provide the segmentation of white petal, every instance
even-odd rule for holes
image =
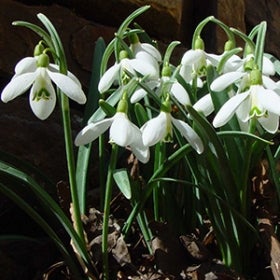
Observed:
[[[121,66],[120,64],[114,64],[114,65],[107,69],[107,70],[103,75],[100,80],[98,85],[98,89],[100,93],[104,93],[105,92],[111,87],[115,80],[117,80],[119,77],[119,73]]]
[[[230,72],[237,71],[237,69],[243,65],[243,61],[238,55],[234,55],[230,57],[226,62],[224,66],[223,72],[225,73]]]
[[[207,59],[209,60],[210,64],[216,67],[217,67],[219,62],[221,59],[223,55],[209,54],[205,53]]]
[[[153,46],[153,45],[146,43],[141,43],[141,47],[142,47],[144,51],[148,53],[153,57],[159,62],[161,62],[162,59],[161,54],[158,50],[158,49]]]
[[[210,115],[214,110],[214,107],[211,96],[210,94],[206,94],[206,95],[199,99],[193,106],[193,107],[196,111],[201,112],[206,116]]]
[[[263,75],[262,78],[263,84],[265,88],[273,90],[278,90],[280,89],[278,84],[273,80],[269,77]]]
[[[181,67],[179,73],[187,83],[191,82],[192,78],[192,67],[189,65],[183,65],[185,64],[181,65]]]
[[[136,89],[134,93],[132,95],[130,99],[131,104],[132,103],[135,103],[142,99],[143,98],[147,95],[147,93],[143,88],[139,88],[137,89]]]
[[[221,91],[227,88],[227,87],[235,82],[247,74],[243,72],[228,72],[215,79],[210,86],[211,90],[214,91]]]
[[[172,117],[172,122],[174,125],[179,131],[187,140],[192,147],[200,154],[203,152],[204,148],[202,141],[196,132],[186,123],[180,120],[176,119]]]
[[[213,125],[214,127],[218,127],[222,126],[228,122],[234,114],[237,109],[244,100],[249,96],[250,92],[251,91],[249,91],[239,94],[236,95],[228,100],[221,108],[215,117],[213,121]]]
[[[204,84],[201,78],[197,77],[196,84],[197,88],[202,88]],[[190,84],[193,84],[193,80],[192,83]]]
[[[166,114],[168,113],[161,112],[158,116],[150,120],[141,127],[143,143],[146,146],[152,146],[162,140],[163,140],[166,135],[167,131],[167,118]]]
[[[272,134],[276,133],[277,129],[278,131],[279,123],[279,115],[273,114],[274,113],[269,113],[267,117],[262,117],[258,118],[259,123],[260,123],[265,130]]]
[[[86,97],[84,93],[79,84],[78,84],[69,77],[66,75],[60,73],[52,72],[50,70],[46,70],[51,79],[62,91],[65,94],[70,98],[80,104],[84,104],[86,101]]]
[[[36,93],[42,89],[42,84],[39,77],[35,82],[32,88],[30,93],[29,100],[30,106],[33,112],[39,119],[44,120],[48,118],[49,116],[53,111],[55,107],[56,101],[56,94],[54,89],[50,80],[48,81],[44,81],[43,86],[44,86],[44,90],[48,92],[49,96],[47,100],[43,98],[39,99],[35,98]]]
[[[68,71],[67,74],[68,77],[69,75],[69,79],[70,78],[77,84],[81,87],[82,87],[80,81],[78,79],[72,72]],[[51,72],[59,72],[59,66],[55,64],[51,64],[53,63],[49,64],[49,67],[48,67]]]
[[[270,76],[274,76],[275,74],[275,69],[274,65],[270,59],[268,57],[264,56],[263,57],[263,67],[262,71],[264,75]]]
[[[261,87],[257,90],[257,97],[263,107],[270,112],[271,112],[278,115],[279,117],[280,113],[280,97],[278,94],[271,90],[267,90]]]
[[[237,109],[236,112],[237,117],[241,120],[242,123],[244,123],[248,122],[251,117],[250,114],[251,109],[252,105],[252,98],[250,97],[244,100]]]
[[[191,65],[195,63],[200,60],[204,55],[205,57],[205,52],[202,50],[198,50],[200,49],[195,50],[191,49],[192,50],[188,50],[183,56],[181,62],[184,65]]]
[[[2,101],[6,103],[7,102],[13,99],[22,94],[31,86],[35,79],[38,73],[34,72],[32,73],[27,73],[17,76],[10,81],[3,90],[1,96]]]
[[[181,104],[185,106],[190,104],[190,99],[188,94],[184,87],[178,82],[174,82],[172,86],[170,92],[171,90],[172,95],[174,95],[174,96]]]
[[[130,147],[133,153],[139,161],[143,163],[147,163],[149,161],[150,157],[150,152],[149,147],[136,145],[131,145]]]
[[[128,119],[126,114],[120,112],[115,114],[113,122],[110,129],[110,139],[118,145],[124,147],[130,145],[134,140],[135,134],[135,130],[139,129]]]
[[[146,76],[151,79],[155,79],[159,78],[159,68],[157,63],[155,59],[148,54],[144,52],[139,52],[137,55],[137,57],[128,61],[129,65],[137,72],[144,76]]]
[[[94,141],[96,139],[102,134],[109,128],[113,121],[113,118],[107,118],[109,119],[104,119],[96,123],[90,123],[80,131],[78,135],[76,136],[75,143],[76,146],[86,145],[87,144]]]
[[[149,160],[150,156],[150,152],[149,147],[145,146],[144,146],[140,129],[136,129],[138,130],[135,130],[134,140],[133,141],[130,145],[130,147],[133,153],[141,163],[147,163]]]
[[[15,67],[15,74],[18,75],[25,73],[35,72],[37,68],[37,58],[35,57],[27,57],[20,60]]]

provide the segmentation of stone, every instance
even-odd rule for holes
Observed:
[[[149,5],[152,7],[143,14],[139,16],[135,21],[148,31],[150,35],[161,41],[180,39],[183,34],[183,29],[182,22],[185,17],[185,12],[193,1],[187,0],[150,0],[146,1],[140,0],[105,0],[107,1],[99,0],[73,0],[72,4],[78,12],[82,14],[90,20],[114,27],[119,26],[122,22],[131,12],[144,5]],[[108,11],[112,11],[109,15]]]
[[[115,29],[96,24],[81,17],[77,16],[74,12],[67,8],[55,4],[48,6],[28,6],[18,2],[10,0],[2,0],[0,12],[0,71],[1,77],[8,79],[13,75],[14,67],[19,60],[24,57],[33,55],[33,48],[41,38],[31,31],[24,27],[12,26],[12,22],[18,20],[26,21],[37,24],[42,25],[36,17],[37,13],[43,13],[49,18],[57,30],[60,36],[65,49],[69,70],[78,76],[84,86],[87,87],[89,83],[92,60],[95,42],[99,37],[103,37],[107,43],[113,38]],[[1,81],[2,86],[7,81]]]
[[[248,27],[249,32],[254,26],[258,24],[262,21],[266,21],[267,25],[266,40],[265,51],[274,55],[278,58],[280,58],[280,53],[279,42],[280,32],[279,28],[280,24],[280,1],[278,0],[257,1],[253,1],[245,0],[246,6],[246,19]]]
[[[246,33],[245,14],[245,5],[244,0],[237,0],[233,1],[229,0],[218,0],[216,8],[216,17],[224,23],[229,26],[237,29],[241,31]],[[219,27],[216,28],[215,48],[217,53],[222,53],[224,49],[224,43],[228,40],[227,36],[223,30]],[[237,38],[237,46],[244,46],[244,42],[239,38]]]

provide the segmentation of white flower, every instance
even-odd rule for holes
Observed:
[[[152,56],[156,61],[160,63],[162,60],[161,54],[160,53],[153,45],[146,43],[140,43],[138,40],[138,42],[131,44],[131,47],[132,51],[136,58],[140,56],[139,55],[141,56],[141,52],[144,52]]]
[[[159,90],[160,92],[161,86],[160,88],[161,83],[169,83],[170,80],[171,86],[169,92],[169,93],[177,99],[179,103],[180,103],[185,106],[191,104],[190,100],[189,95],[185,88],[176,80],[172,82],[170,78],[168,77],[162,77],[161,82],[159,81],[147,81],[145,84],[152,90],[153,90],[158,87],[158,90],[156,90],[156,93],[160,94]],[[131,103],[135,103],[142,99],[143,97],[147,95],[147,91],[140,87],[135,90],[130,99]]]
[[[181,62],[181,68],[179,74],[185,79],[187,83],[191,83],[191,82],[194,78],[198,78],[202,76],[205,76],[206,72],[206,67],[208,64],[212,64],[215,62],[216,66],[218,63],[218,57],[215,55],[209,54],[204,51],[205,50],[199,49],[191,49],[186,52],[183,56]],[[201,84],[201,81],[198,82]]]
[[[73,78],[71,73],[71,77],[60,73],[56,70],[54,71],[47,67],[37,67],[36,63],[38,58],[25,58],[18,63],[15,68],[15,75],[7,86],[3,90],[1,96],[2,101],[6,103],[12,100],[26,91],[31,87],[29,99],[30,105],[33,112],[39,119],[43,120],[49,117],[54,109],[56,102],[56,93],[52,83],[53,82],[69,97],[80,104],[84,104],[86,101],[86,97],[79,82],[77,82],[77,78]]]
[[[132,151],[140,162],[144,163],[148,162],[150,154],[149,152],[149,148],[143,145],[141,130],[130,121],[125,113],[121,112],[117,112],[113,117],[105,119],[95,123],[90,123],[85,127],[81,131],[77,136],[75,140],[75,145],[79,146],[87,144],[93,141],[106,131],[110,126],[109,135],[110,142],[113,142],[122,147],[130,146]]]
[[[232,71],[234,72],[229,72],[222,75],[217,78],[211,83],[210,88],[213,91],[222,91],[228,87],[229,86],[241,80],[244,76],[248,76],[249,74],[250,73],[246,72]]]
[[[174,125],[179,131],[187,140],[190,144],[198,153],[202,153],[204,148],[203,149],[203,144],[200,138],[194,130],[186,123],[180,120],[173,118],[170,113],[164,112],[162,110],[158,116],[150,120],[141,127],[143,142],[144,146],[152,146],[157,143],[165,140],[170,141],[172,138],[172,125]]]
[[[220,127],[227,123],[232,117],[236,112],[237,118],[244,123],[253,117],[257,117],[258,122],[262,125],[264,129],[270,133],[274,133],[277,131],[279,123],[280,107],[280,96],[275,92],[271,90],[265,88],[261,85],[251,85],[249,89],[243,93],[237,94],[228,100],[221,108],[215,117],[213,121],[213,127]]]
[[[112,66],[104,73],[99,82],[98,87],[99,92],[102,93],[106,92],[113,84],[114,82],[120,83],[122,77],[122,73],[126,71],[135,76],[139,73],[143,76],[147,77],[149,79],[159,79],[159,67],[157,61],[149,54],[144,52],[140,52],[137,57],[132,59],[126,58],[121,59],[119,63],[116,63]]]
[[[30,72],[35,72],[38,67],[37,66],[37,61],[39,57],[40,56],[35,56],[33,57],[26,57],[20,60],[15,67],[15,75],[12,77],[14,78],[19,75]],[[67,75],[68,77],[72,79],[75,83],[81,87],[82,87],[79,80],[77,78],[74,74],[69,71],[68,70]],[[51,63],[50,62],[48,67],[50,71],[59,73],[59,66],[55,64]]]

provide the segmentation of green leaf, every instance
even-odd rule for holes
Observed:
[[[99,38],[96,42],[96,44],[93,56],[92,69],[92,74],[90,82],[89,91],[87,97],[87,101],[84,113],[83,121],[83,125],[86,125],[90,117],[97,108],[98,104],[99,97],[98,86],[100,74],[100,67],[102,58],[105,48],[105,44],[103,39]],[[82,213],[85,214],[86,208],[86,194],[87,184],[88,172],[92,150],[92,143],[87,144],[89,145],[79,146],[78,153],[76,165],[76,180],[78,183],[78,196],[80,208]]]
[[[216,154],[217,160],[221,170],[224,171],[220,173],[221,178],[223,181],[225,188],[225,192],[228,197],[231,197],[231,201],[234,203],[238,202],[236,190],[235,179],[233,175],[229,160],[228,160],[226,152],[216,132],[209,122],[194,109],[191,106],[187,105],[187,109],[193,119],[198,127],[200,132],[204,134],[204,139],[208,139],[208,140],[213,146],[214,150],[214,154]]]
[[[261,71],[262,71],[262,69],[264,50],[265,42],[267,25],[265,21],[264,21],[259,24],[259,25],[256,42],[255,57],[256,63]]]
[[[118,169],[114,171],[113,176],[114,179],[118,187],[122,193],[127,199],[131,199],[132,195],[131,191],[131,187],[129,177],[126,169]]]
[[[41,37],[50,48],[53,48],[53,44],[50,37],[48,33],[40,27],[34,24],[24,21],[14,21],[12,24],[16,26],[20,26],[25,27],[31,30]]]
[[[94,112],[94,111],[98,109],[98,102],[100,98],[100,95],[98,89],[98,84],[100,79],[101,71],[101,63],[102,59],[106,46],[103,38],[98,38],[95,44],[92,63],[91,76],[89,88],[87,96],[87,101],[84,113],[83,120],[83,125],[86,125],[90,117]]]
[[[134,110],[135,114],[138,124],[140,127],[149,120],[148,115],[145,109],[140,103],[136,103],[134,106]]]
[[[108,117],[112,117],[114,116],[116,112],[116,108],[110,105],[109,103],[102,99],[99,100],[99,105],[100,107]]]
[[[53,47],[54,45],[54,50],[59,60],[60,72],[63,74],[67,74],[67,67],[66,58],[64,50],[63,45],[59,36],[55,28],[52,23],[44,14],[40,13],[38,14],[37,15],[38,19],[40,20],[48,31],[50,35],[52,43]]]
[[[77,274],[75,275],[80,275],[79,270],[76,265],[75,261],[71,255],[71,252],[69,252],[66,246],[64,246],[63,242],[59,237],[55,231],[51,226],[48,221],[47,221],[27,203],[15,192],[8,186],[4,185],[5,184],[0,183],[0,192],[1,192],[10,199],[25,212],[44,230],[53,241],[65,259],[65,260],[69,266],[73,273]],[[3,170],[3,165],[1,165],[1,169]]]
[[[92,265],[93,265],[89,257],[89,255],[82,241],[73,227],[72,222],[68,218],[60,207],[48,193],[30,176],[13,166],[0,160],[0,174],[2,173],[13,178],[18,180],[23,183],[28,185],[29,187],[39,200],[44,207],[58,219],[60,223],[64,228],[67,232],[73,241],[75,245],[78,252],[82,258],[89,269],[93,272]],[[19,198],[13,191],[8,190],[2,186],[5,190],[5,194],[15,201],[18,205],[24,209],[26,209],[28,204],[23,200]],[[35,217],[35,214],[30,212],[31,218]]]

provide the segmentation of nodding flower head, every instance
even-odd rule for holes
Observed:
[[[9,84],[2,90],[1,98],[4,103],[8,102],[27,91],[31,86],[29,101],[33,113],[41,120],[47,119],[54,109],[56,102],[56,93],[52,83],[53,81],[61,91],[69,97],[80,104],[84,104],[86,101],[86,97],[77,78],[69,72],[67,76],[58,72],[58,65],[50,64],[48,55],[44,52],[35,57],[28,57],[21,60],[15,67],[15,74]]]

